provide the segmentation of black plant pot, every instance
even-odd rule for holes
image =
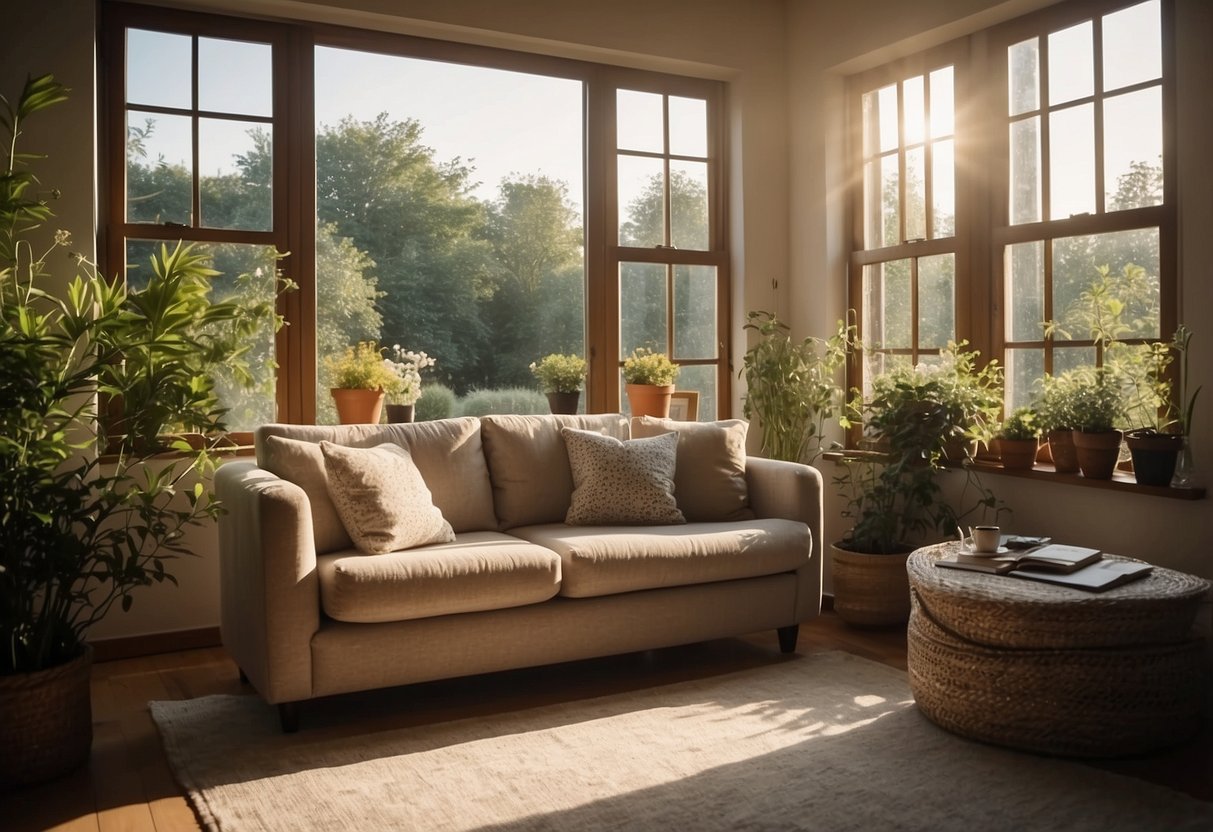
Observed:
[[[1150,433],[1135,435],[1131,433],[1126,436],[1132,459],[1135,478],[1138,484],[1154,486],[1168,487],[1174,475],[1178,455],[1183,446],[1183,437],[1179,435]]]
[[[551,413],[555,414],[576,415],[579,404],[580,391],[574,391],[572,392],[552,392],[547,394]]]

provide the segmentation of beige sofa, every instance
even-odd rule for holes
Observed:
[[[688,522],[668,525],[566,525],[575,484],[561,427],[572,427],[627,440],[633,431],[625,417],[613,414],[586,416],[492,416],[395,425],[316,426],[266,425],[256,432],[256,460],[229,460],[216,473],[216,491],[227,512],[219,519],[222,641],[241,671],[267,702],[279,705],[284,730],[296,730],[299,702],[321,696],[688,643],[776,628],[783,651],[794,651],[799,624],[818,614],[821,600],[821,477],[808,466],[744,456],[745,423],[680,424],[673,493]],[[366,449],[386,442],[406,449],[455,539],[369,556],[353,547],[328,491],[321,440]],[[661,434],[672,424],[645,422],[636,434]]]

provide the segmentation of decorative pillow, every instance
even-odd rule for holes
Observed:
[[[565,522],[571,525],[653,525],[682,524],[686,521],[674,498],[674,477],[678,437],[672,433],[649,438],[625,441],[592,432],[564,428],[561,432],[566,445],[574,486]]]
[[[407,450],[388,442],[371,448],[352,448],[322,440],[320,447],[324,456],[330,495],[343,524],[358,549],[371,555],[436,543],[452,542],[455,538],[452,528],[432,502],[432,496]]]
[[[674,481],[677,504],[689,522],[752,520],[745,469],[748,423],[738,419],[704,423],[677,421],[645,416],[632,419],[632,435],[637,438],[653,436],[672,431],[678,434],[677,461]]]
[[[270,435],[264,437],[264,467],[273,474],[302,488],[310,503],[315,550],[319,554],[351,548],[352,542],[330,497],[324,457],[318,443]]]

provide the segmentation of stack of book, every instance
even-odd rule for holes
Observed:
[[[965,547],[936,561],[938,567],[979,572],[1047,582],[1089,591],[1101,591],[1133,581],[1148,574],[1153,567],[1149,564],[1124,560],[1104,558],[1100,549],[1051,543],[1020,550],[1011,549],[1005,542],[996,553],[977,553]]]

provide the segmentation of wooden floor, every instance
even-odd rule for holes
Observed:
[[[219,647],[96,664],[93,671],[94,745],[88,766],[56,782],[0,797],[0,828],[6,832],[22,830],[194,830],[198,827],[192,812],[170,773],[146,705],[149,700],[245,693],[234,664]],[[739,670],[771,662],[779,654],[774,631],[743,638],[480,677],[472,685],[465,680],[442,681],[387,691],[341,697],[303,709],[303,731],[311,724],[339,725],[353,718],[366,731],[366,720],[384,720],[387,725],[414,724],[483,715]],[[1099,763],[1099,767],[1170,786],[1213,803],[1213,731],[1207,729],[1181,749],[1145,757]],[[831,612],[801,628],[799,651],[843,650],[902,669],[906,666],[905,633],[861,631],[845,627]]]

